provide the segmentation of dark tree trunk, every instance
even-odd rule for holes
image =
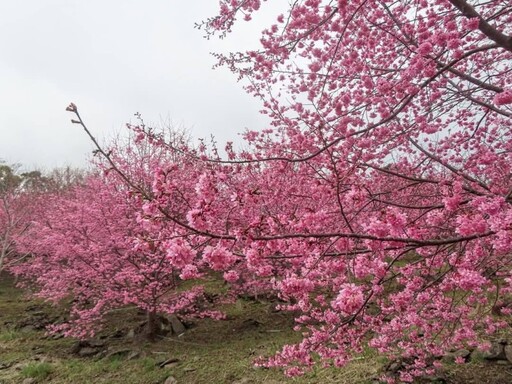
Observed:
[[[159,336],[160,332],[161,329],[159,316],[154,312],[147,311],[147,317],[146,332],[146,336],[148,340],[153,341]]]

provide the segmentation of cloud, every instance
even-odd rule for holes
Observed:
[[[215,135],[220,143],[235,139],[245,127],[261,128],[266,120],[258,114],[259,103],[243,91],[242,86],[226,69],[211,70],[214,60],[209,52],[248,49],[257,45],[261,25],[257,23],[242,24],[231,39],[219,41],[215,39],[207,41],[192,25],[216,13],[216,2],[195,0],[185,2],[157,0],[143,2],[132,0],[90,1],[70,0],[26,0],[22,2],[0,2],[0,80],[2,113],[0,117],[0,158],[8,161],[46,168],[71,164],[77,166],[84,165],[92,149],[84,134],[69,123],[70,115],[63,110],[72,101],[78,105],[91,130],[103,140],[116,133],[133,118],[133,113],[141,112],[147,121],[156,123],[168,118],[190,128],[194,137]]]

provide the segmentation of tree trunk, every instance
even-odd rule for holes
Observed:
[[[158,316],[155,312],[147,311],[147,315],[146,336],[148,340],[153,341],[154,341],[159,334],[160,332],[160,321]]]

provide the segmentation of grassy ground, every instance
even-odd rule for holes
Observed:
[[[135,310],[119,311],[111,316],[108,328],[99,335],[110,350],[126,349],[140,353],[136,358],[129,359],[125,356],[99,357],[79,357],[69,352],[76,340],[61,338],[55,340],[46,336],[44,330],[33,330],[30,326],[19,329],[19,324],[35,316],[52,318],[56,316],[55,309],[36,300],[26,298],[20,290],[13,287],[12,281],[4,275],[0,279],[0,383],[21,383],[27,378],[34,378],[36,383],[121,383],[126,384],[163,383],[168,376],[176,377],[178,383],[196,384],[237,383],[295,383],[299,384],[314,383],[332,383],[361,384],[371,382],[381,365],[380,360],[370,352],[365,356],[361,356],[348,367],[343,369],[316,369],[302,378],[292,379],[285,377],[280,370],[255,368],[253,362],[259,356],[269,356],[283,345],[297,341],[299,336],[291,330],[292,320],[288,314],[270,312],[270,304],[249,300],[240,300],[226,308],[228,319],[223,321],[203,320],[198,321],[180,337],[169,337],[153,343],[123,337],[114,339],[117,330],[123,333],[141,323],[145,318]],[[164,368],[158,367],[159,363],[168,359],[178,360]]]
[[[99,336],[108,351],[128,350],[125,355],[80,357],[70,352],[76,340],[63,338],[55,339],[46,336],[44,330],[33,329],[31,319],[54,319],[59,315],[56,310],[39,301],[26,298],[21,291],[13,286],[13,280],[3,274],[0,278],[0,384],[17,383],[119,383],[127,384],[162,383],[170,376],[176,378],[178,384],[217,384],[282,383],[369,384],[383,366],[383,359],[370,350],[343,369],[323,369],[319,367],[301,378],[287,379],[280,370],[255,368],[253,362],[257,356],[269,356],[283,345],[297,341],[299,336],[291,331],[292,319],[288,314],[271,312],[269,303],[247,300],[241,300],[225,308],[229,319],[223,321],[201,320],[179,337],[169,337],[154,343],[144,342],[135,338],[119,337],[142,322],[145,318],[135,310],[118,311],[110,316],[109,325]],[[512,383],[512,369],[508,366],[500,366],[480,360],[462,366],[448,365],[447,370],[448,384],[501,384]],[[175,361],[162,368],[158,364],[169,359]],[[131,352],[138,354],[132,358],[128,356]]]

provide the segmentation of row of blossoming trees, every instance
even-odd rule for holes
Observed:
[[[220,65],[225,65],[246,81],[248,92],[260,99],[272,128],[244,134],[246,150],[236,151],[229,144],[225,161],[205,146],[195,149],[150,131],[143,125],[133,127],[134,143],[109,149],[97,148],[103,175],[90,178],[85,185],[44,202],[50,206],[31,228],[33,235],[19,243],[34,255],[29,262],[15,269],[39,284],[41,296],[58,300],[71,293],[77,298],[70,330],[88,330],[107,308],[132,303],[152,313],[183,311],[217,318],[218,313],[196,305],[202,290],[176,291],[179,282],[188,279],[200,280],[209,271],[220,271],[235,290],[276,291],[285,303],[282,308],[296,311],[297,328],[305,332],[302,342],[285,348],[265,364],[286,367],[289,374],[296,374],[318,360],[343,365],[368,345],[390,358],[403,357],[409,366],[400,379],[408,381],[432,365],[433,358],[453,348],[479,345],[479,335],[505,327],[512,311],[508,305],[512,287],[512,107],[512,4],[500,1],[432,0],[412,1],[370,0],[336,1],[307,0],[293,2],[262,35],[260,49],[218,57]],[[209,35],[227,35],[240,17],[248,21],[264,5],[259,0],[221,1],[220,14],[199,26]],[[73,103],[68,108],[90,136]],[[144,153],[135,153],[136,146],[147,148]]]

